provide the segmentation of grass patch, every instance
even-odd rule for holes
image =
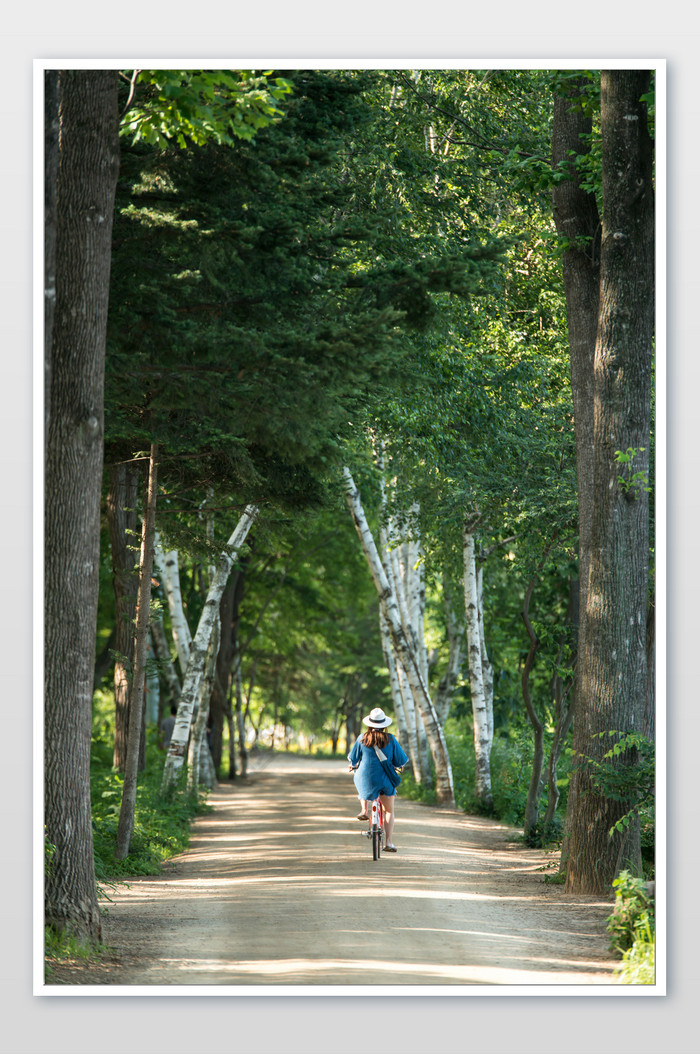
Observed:
[[[91,791],[95,870],[102,897],[108,899],[104,888],[108,881],[159,873],[164,861],[188,848],[192,820],[197,816],[212,811],[206,802],[207,792],[187,793],[183,783],[173,795],[164,796],[161,792],[164,753],[158,746],[156,729],[149,729],[147,735],[146,770],[139,774],[134,824],[128,855],[124,860],[116,860],[117,832],[122,795],[123,777],[111,767],[112,744],[104,739],[94,740],[91,758]]]
[[[46,926],[44,930],[44,976],[45,982],[49,983],[55,971],[54,967],[71,962],[78,962],[86,965],[92,963],[100,962],[106,951],[105,947],[90,943],[79,942],[75,937],[65,934],[59,934],[51,927]]]

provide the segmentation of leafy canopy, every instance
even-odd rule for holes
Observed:
[[[164,150],[173,141],[182,149],[189,145],[200,146],[211,143],[232,145],[236,140],[252,140],[258,131],[283,115],[280,103],[292,90],[291,82],[268,71],[238,70],[134,70],[130,79],[131,93],[121,128],[121,135],[130,138],[133,144],[142,142]]]

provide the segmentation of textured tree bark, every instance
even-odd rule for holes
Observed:
[[[132,689],[130,694],[129,727],[121,806],[117,834],[116,860],[124,860],[128,854],[134,825],[137,785],[143,726],[145,698],[146,659],[149,636],[150,602],[154,559],[153,555],[157,493],[157,446],[152,443],[149,465],[147,497],[144,506],[140,561],[139,587],[137,604]]]
[[[44,437],[45,453],[49,430],[51,365],[53,322],[56,302],[56,208],[59,147],[59,105],[58,70],[47,70],[44,75],[44,286]]]
[[[604,224],[601,259],[600,316],[595,358],[595,435],[594,514],[584,630],[580,642],[580,689],[574,723],[575,756],[599,759],[612,744],[595,737],[600,732],[642,730],[647,692],[646,636],[648,583],[649,510],[647,492],[631,480],[633,472],[648,476],[654,300],[654,219],[652,146],[647,127],[646,104],[640,100],[650,83],[649,71],[615,70],[601,73]],[[615,803],[597,794],[586,767],[580,767],[572,819],[566,887],[571,893],[606,893],[621,866],[640,867],[639,835],[621,848],[621,836],[607,833],[632,803]],[[627,478],[616,458],[616,451],[636,450]],[[629,763],[630,757],[619,757],[617,764]]]
[[[220,603],[221,640],[218,652],[216,674],[211,694],[210,709],[210,718],[212,729],[212,754],[217,771],[221,763],[223,744],[223,728],[230,705],[230,690],[237,629],[237,615],[234,616],[235,606],[235,596],[240,576],[240,569],[236,569],[229,578]]]
[[[488,729],[489,743],[493,743],[494,728],[493,707],[494,681],[493,669],[489,659],[486,641],[484,618],[484,596],[483,583],[484,571],[483,564],[477,559],[476,567],[478,616],[481,651],[481,662]]]
[[[554,98],[552,157],[554,167],[568,162],[568,178],[556,185],[553,191],[553,213],[557,231],[568,243],[561,260],[566,301],[577,459],[579,546],[580,613],[585,618],[585,592],[587,587],[593,503],[594,447],[594,361],[600,294],[600,252],[601,224],[595,194],[582,188],[572,156],[589,154],[592,122],[576,99],[589,81],[584,77],[572,84],[567,96]]]
[[[156,532],[155,547],[156,561],[162,575],[169,609],[172,630],[182,677],[186,672],[192,640],[191,633],[184,611],[180,581],[178,555],[176,549],[164,553],[158,532]]]
[[[199,688],[197,714],[189,741],[187,782],[189,791],[194,791],[201,783],[211,788],[215,785],[216,779],[212,779],[212,766],[207,763],[211,758],[206,736],[206,732],[210,698],[216,670],[216,664],[221,635],[220,620],[215,620],[208,646],[204,672]]]
[[[573,708],[569,698],[573,685],[573,678],[565,682],[559,673],[555,672],[552,679],[552,697],[554,704],[555,726],[551,744],[547,770],[548,800],[544,820],[545,825],[553,823],[560,798],[558,786],[557,770],[563,746],[573,721]],[[573,627],[576,623],[578,604],[578,583],[576,579],[569,578],[569,602],[567,614],[567,620]],[[561,663],[566,632],[561,636],[557,660],[557,666]]]
[[[404,731],[405,748],[411,760],[411,770],[415,781],[419,784],[424,783],[427,775],[423,752],[419,748],[416,706],[401,662],[395,650],[384,606],[380,601],[379,619],[381,639],[385,661],[389,675],[391,693],[398,724]],[[384,474],[383,452],[379,459],[382,493],[382,512],[379,529],[379,542],[384,571],[392,590],[396,591],[395,572],[395,561],[392,556],[393,540],[393,525],[387,514]]]
[[[241,778],[247,778],[247,764],[248,756],[245,723],[245,711],[243,705],[241,658],[237,639],[234,657],[234,672],[233,670],[235,704],[234,705],[235,727],[238,740]]]
[[[380,634],[384,658],[389,677],[390,689],[399,732],[399,738],[406,750],[411,760],[411,767],[417,783],[421,782],[420,764],[415,733],[415,722],[408,722],[402,687],[399,677],[398,666],[391,639],[391,635],[385,615],[380,604],[379,616]],[[413,706],[412,697],[409,706]]]
[[[423,636],[419,634],[419,626],[414,622],[415,602],[411,603],[411,592],[416,592],[411,568],[408,563],[406,541],[400,542],[395,524],[390,520],[387,542],[380,536],[384,554],[383,567],[397,604],[403,630],[412,652],[423,682],[427,686],[427,655]],[[409,745],[413,763],[414,778],[419,783],[432,788],[433,782],[428,741],[419,705],[413,696],[410,679],[399,656],[395,654],[396,671],[408,729]]]
[[[115,709],[115,731],[113,764],[118,771],[123,772],[126,762],[129,719],[129,703],[131,676],[134,656],[134,622],[138,589],[137,544],[138,517],[137,508],[139,474],[137,466],[133,462],[116,464],[110,471],[106,507],[111,546],[116,629],[114,675]]]
[[[362,508],[359,493],[347,466],[344,470],[346,499],[384,611],[396,653],[403,666],[415,701],[420,711],[433,758],[435,769],[437,798],[441,803],[454,805],[454,788],[451,766],[443,731],[438,721],[427,686],[423,680],[418,659],[414,653],[403,626],[396,598],[392,590]]]
[[[652,741],[655,737],[655,675],[656,671],[655,654],[655,602],[649,605],[647,620],[646,639],[647,665],[647,683],[646,706],[642,731],[645,736]]]
[[[95,882],[89,779],[92,699],[97,618],[101,489],[102,484],[104,360],[109,284],[112,222],[118,166],[117,71],[84,70],[59,73],[60,144],[57,184],[56,261],[56,298],[51,347],[50,406],[45,465],[45,720],[44,724],[45,822],[47,838],[56,848],[45,886],[46,924],[84,940],[99,939],[101,929]]]
[[[539,646],[539,642],[529,618],[529,605],[537,579],[535,576],[529,583],[525,593],[521,614],[527,630],[529,641],[528,653],[521,674],[521,684],[523,699],[533,730],[533,762],[524,815],[524,833],[526,837],[537,827],[539,812],[539,801],[542,788],[542,776],[544,765],[544,726],[531,700],[529,680]]]
[[[489,711],[488,700],[484,686],[483,655],[480,625],[479,598],[474,535],[466,519],[463,528],[463,552],[466,631],[467,635],[469,676],[474,728],[475,763],[475,796],[486,809],[491,809],[493,805],[490,764],[493,730],[493,718]]]
[[[454,691],[460,678],[463,662],[463,646],[465,638],[466,627],[458,623],[449,594],[444,590],[444,602],[449,651],[447,667],[438,685],[435,701],[435,706],[441,725],[444,726],[450,712]],[[485,646],[482,651],[482,666],[484,661],[485,651]],[[491,676],[491,690],[494,680]]]
[[[567,165],[568,178],[555,186],[553,193],[553,214],[557,231],[568,245],[562,256],[562,269],[566,302],[576,446],[579,534],[579,634],[584,633],[592,522],[594,462],[594,361],[600,297],[600,248],[601,224],[595,194],[582,188],[573,158],[590,153],[591,119],[576,100],[590,81],[583,76],[571,84],[568,95],[555,95],[553,113],[552,158],[554,166]],[[561,859],[564,871],[569,851],[568,844],[572,810],[576,799],[577,771],[572,771]],[[572,705],[575,709],[578,693],[575,689]]]
[[[193,641],[185,675],[174,728],[165,762],[162,784],[163,792],[168,793],[175,787],[184,763],[190,732],[192,717],[200,682],[202,677],[210,638],[216,621],[218,623],[220,601],[234,561],[260,511],[258,506],[248,504],[218,560],[215,574],[210,587]]]

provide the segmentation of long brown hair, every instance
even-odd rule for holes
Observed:
[[[373,728],[369,728],[362,737],[362,742],[369,747],[377,746],[381,748],[385,747],[389,741],[390,735],[385,729]]]

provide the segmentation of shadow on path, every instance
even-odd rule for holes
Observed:
[[[351,986],[360,995],[363,986],[536,986],[611,985],[614,962],[608,951],[605,924],[612,908],[609,901],[566,895],[560,887],[544,883],[544,868],[553,861],[551,854],[522,847],[516,830],[494,821],[398,799],[395,839],[399,852],[373,861],[369,840],[361,836],[354,786],[345,763],[300,757],[261,755],[252,761],[248,780],[220,785],[209,797],[215,811],[195,821],[189,850],[166,865],[162,876],[133,880],[114,894],[103,929],[112,954],[97,967],[59,969],[46,991],[63,985],[116,986],[285,986]]]

